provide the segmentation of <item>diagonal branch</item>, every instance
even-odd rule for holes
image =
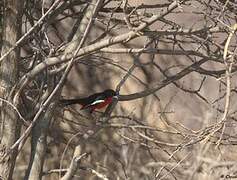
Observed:
[[[120,95],[119,97],[119,101],[127,101],[136,99],[144,97],[150,95],[154,93],[160,89],[161,89],[176,80],[180,79],[193,71],[194,71],[195,68],[198,67],[204,63],[208,61],[208,59],[204,58],[206,59],[199,60],[201,61],[196,62],[184,69],[180,72],[164,80],[160,83],[152,88],[150,88],[146,90],[136,93],[128,95]]]
[[[55,88],[49,96],[42,105],[41,107],[35,116],[30,125],[25,131],[21,137],[14,143],[10,149],[10,153],[11,152],[18,146],[20,142],[27,138],[32,129],[38,120],[42,113],[46,111],[46,109],[56,94],[62,87],[66,78],[72,67],[75,59],[75,57],[85,41],[86,38],[88,34],[93,21],[93,17],[94,16],[92,16],[89,22],[81,40],[79,45],[73,55],[64,73],[59,82]],[[94,15],[101,1],[102,0],[98,0],[93,12],[93,14]]]
[[[178,7],[178,4],[175,0],[168,8],[162,11],[157,15],[153,15],[151,18],[144,22],[139,25],[138,27],[127,33],[113,37],[110,37],[97,43],[90,45],[80,49],[78,53],[77,52],[76,57],[81,57],[92,53],[97,51],[101,49],[118,43],[125,42],[126,42],[139,36],[139,32],[140,32],[150,25],[157,21],[159,19],[163,18],[173,10]],[[46,68],[54,65],[66,62],[73,57],[73,53],[66,53],[63,55],[58,57],[54,57],[46,59],[45,61],[39,64],[32,70],[28,73],[23,76],[16,87],[17,93],[20,94],[24,88],[35,76],[41,72]]]

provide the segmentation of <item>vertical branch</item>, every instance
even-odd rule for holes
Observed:
[[[53,113],[55,108],[55,103],[52,103],[46,111],[46,113],[39,118],[39,122],[34,126],[32,130],[31,147],[31,154],[30,159],[26,173],[24,180],[29,180],[42,179],[42,173],[45,157],[46,150],[47,146],[47,137],[49,125],[53,117]],[[53,89],[54,85],[54,78],[52,77],[48,77],[48,88],[46,94],[47,97]]]
[[[221,121],[218,123],[223,123],[223,127],[222,130],[221,135],[217,143],[217,148],[220,144],[225,130],[225,122],[227,118],[229,111],[230,106],[231,90],[231,73],[234,60],[234,56],[236,51],[236,49],[232,56],[231,58],[230,56],[230,60],[229,62],[227,58],[229,43],[230,45],[230,41],[233,35],[237,29],[237,24],[234,24],[232,28],[231,27],[230,32],[226,42],[225,45],[223,56],[224,62],[226,66],[226,92],[225,107],[223,115]]]
[[[12,154],[6,155],[9,149],[19,136],[20,130],[19,116],[17,114],[9,105],[2,101],[0,101],[0,121],[1,125],[0,144],[0,172],[1,178],[6,179],[11,179],[12,177],[14,167],[17,154],[16,150]],[[12,48],[17,41],[20,35],[21,31],[21,18],[22,0],[4,0],[3,20],[2,45],[1,55],[5,54],[8,50]],[[11,91],[18,79],[18,69],[19,49],[16,49],[10,53],[0,65],[0,97],[7,100],[12,103]],[[19,104],[13,104],[17,107],[19,107]]]
[[[225,109],[222,119],[223,122],[225,120],[228,114],[230,101],[230,97],[231,83],[230,74],[232,70],[232,67],[234,58],[232,57],[230,62],[228,62],[227,56],[229,44],[230,44],[230,41],[233,35],[237,28],[237,24],[235,24],[231,29],[231,30],[228,37],[227,42],[225,44],[224,52],[223,56],[224,62],[226,66],[226,82],[227,86],[226,91],[226,96]]]
[[[47,145],[47,141],[46,141],[49,123],[52,118],[52,114],[53,114],[51,110],[55,108],[48,108],[46,113],[45,114],[36,125],[33,129],[32,131],[31,146],[31,153],[30,160],[26,174],[24,179],[27,180],[33,180],[38,179],[40,180],[42,177],[43,163],[44,165],[45,156]]]

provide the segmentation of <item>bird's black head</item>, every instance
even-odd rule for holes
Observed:
[[[119,95],[115,92],[115,91],[111,89],[108,89],[103,92],[103,94],[107,97],[111,97]]]

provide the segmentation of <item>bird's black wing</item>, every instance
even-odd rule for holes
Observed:
[[[65,106],[75,104],[79,104],[83,105],[84,104],[84,100],[83,99],[85,98],[77,98],[73,99],[60,99],[59,102],[63,105]]]
[[[83,98],[66,99],[62,99],[61,98],[60,103],[66,106],[69,105],[75,104],[79,104],[83,106],[82,108],[84,109],[88,107],[96,105],[96,104],[104,102],[105,98],[105,95],[102,93],[98,93],[91,95],[87,97]]]

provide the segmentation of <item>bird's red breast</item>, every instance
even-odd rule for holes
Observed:
[[[110,98],[106,98],[105,100],[98,100],[98,103],[96,103],[96,101],[89,105],[82,106],[81,109],[91,108],[93,112],[95,109],[100,109],[106,106],[111,103],[112,103],[113,97],[108,97]]]
[[[111,103],[112,103],[112,101],[113,97],[108,97],[110,98],[105,99],[105,101],[96,105],[95,108],[96,109],[100,109]]]

